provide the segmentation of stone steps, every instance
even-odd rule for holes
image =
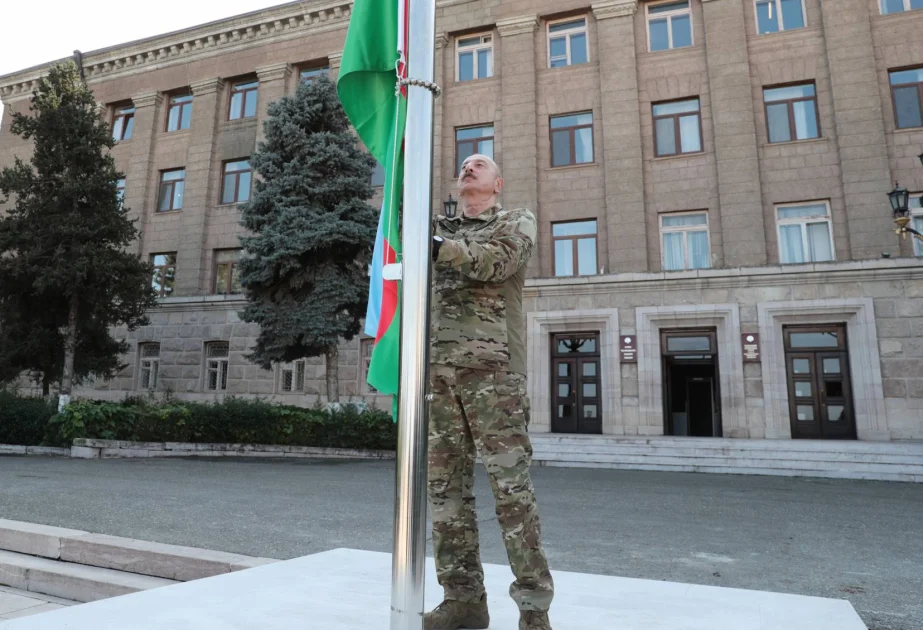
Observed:
[[[816,477],[914,482],[923,482],[923,442],[896,443],[792,440],[757,440],[694,438],[595,436],[532,434],[536,465],[570,467],[595,467],[599,468]]]
[[[156,587],[210,577],[272,563],[276,560],[170,545],[97,534],[82,531],[0,519],[0,583],[23,590],[84,602],[120,595]]]

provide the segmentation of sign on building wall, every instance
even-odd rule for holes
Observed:
[[[637,339],[635,335],[622,335],[620,338],[620,351],[621,363],[637,363]]]
[[[743,359],[744,363],[756,363],[760,362],[760,350],[759,333],[743,333],[742,337]]]

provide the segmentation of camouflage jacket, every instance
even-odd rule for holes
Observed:
[[[431,360],[433,364],[513,372],[525,374],[525,342],[522,294],[527,263],[534,247],[537,235],[537,222],[532,212],[525,208],[505,210],[498,204],[476,217],[436,218],[434,234],[444,237],[434,269],[431,344]]]

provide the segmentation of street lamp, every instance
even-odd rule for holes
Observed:
[[[453,219],[456,215],[458,202],[454,199],[450,193],[448,200],[444,201],[444,213],[446,218]]]
[[[908,233],[913,234],[917,239],[923,240],[923,235],[908,226],[911,220],[909,209],[909,192],[905,189],[900,187],[898,182],[895,182],[895,188],[888,195],[892,211],[894,221],[898,228],[894,231],[906,239]],[[920,157],[923,164],[923,153]]]

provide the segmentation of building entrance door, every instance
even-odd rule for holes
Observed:
[[[600,375],[601,365],[598,333],[553,334],[552,345],[552,389],[551,396],[553,408],[552,419],[552,433],[602,434],[601,380]]]
[[[661,337],[661,345],[663,357],[664,389],[665,435],[703,437],[718,437],[722,435],[717,353],[716,332],[711,330],[685,330],[663,331]]]
[[[850,383],[848,350],[845,325],[831,325],[827,326],[785,327],[784,336],[792,438],[797,439],[857,439]]]

